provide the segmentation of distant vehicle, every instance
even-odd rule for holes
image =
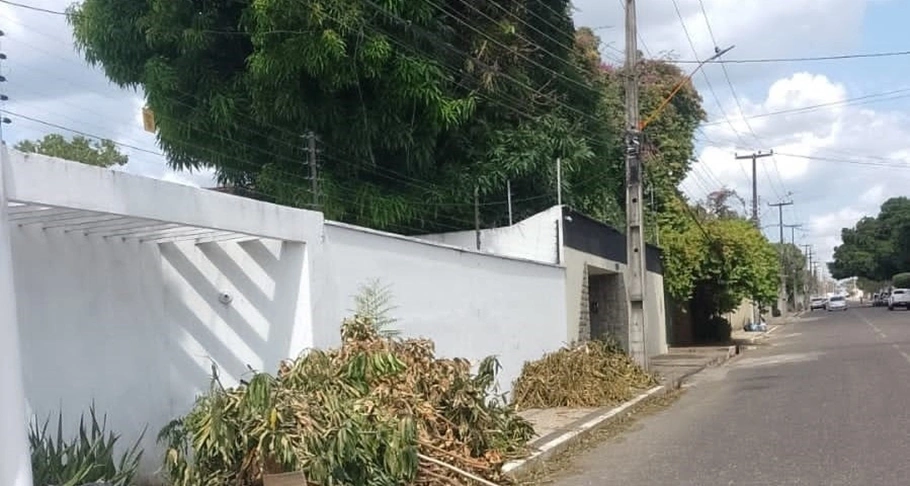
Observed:
[[[873,295],[872,305],[875,307],[886,306],[887,304],[887,295],[884,293],[877,293]]]
[[[834,310],[843,311],[847,311],[847,303],[845,297],[837,295],[830,297],[827,301],[826,307],[827,311],[836,311]]]
[[[827,299],[823,297],[813,297],[810,302],[810,312],[818,309],[822,310],[826,309]]]
[[[902,307],[906,309],[910,309],[910,289],[897,288],[892,290],[888,302],[888,309],[893,310],[897,307]]]

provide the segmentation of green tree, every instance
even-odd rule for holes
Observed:
[[[475,188],[481,199],[481,225],[492,226],[506,221],[505,189],[511,183],[516,218],[529,215],[556,203],[555,160],[562,160],[564,202],[601,220],[619,224],[623,222],[622,73],[601,63],[593,31],[575,31],[568,0],[511,0],[507,2],[437,2],[426,0],[342,0],[176,3],[167,1],[87,0],[69,12],[77,44],[88,61],[99,66],[118,85],[143,89],[156,119],[159,143],[175,168],[215,167],[223,183],[251,188],[268,200],[305,207],[315,199],[329,218],[405,232],[459,229],[472,226]],[[654,181],[661,181],[657,199],[663,204],[668,187],[683,179],[691,158],[692,132],[703,116],[697,92],[688,84],[646,132],[652,141]],[[641,64],[644,110],[656,106],[684,76],[667,62],[648,61]],[[311,194],[302,135],[311,131],[320,136],[319,194]]]
[[[797,296],[804,294],[808,286],[811,279],[808,272],[806,258],[798,246],[786,242],[783,246],[783,256],[781,257],[786,281],[787,295],[788,302],[794,305],[798,303]],[[773,244],[779,256],[781,251],[781,244]]]
[[[587,82],[573,52],[574,31],[567,0],[454,3],[406,0],[375,2],[368,0],[266,0],[254,2],[198,2],[87,0],[70,11],[76,40],[87,60],[99,66],[118,85],[143,89],[156,119],[158,139],[171,164],[177,168],[214,167],[224,183],[250,187],[283,204],[306,205],[312,201],[302,134],[312,131],[320,137],[319,205],[329,217],[382,228],[424,230],[471,226],[475,187],[484,202],[481,217],[486,226],[503,219],[507,209],[503,202],[507,180],[511,182],[517,216],[533,213],[555,202],[555,159],[563,159],[565,200],[584,207],[614,207],[613,193],[580,184],[593,178],[603,182],[616,166],[603,161],[606,134],[595,124],[600,92]]]
[[[79,162],[90,165],[102,167],[109,167],[117,165],[125,165],[128,161],[128,156],[120,152],[112,140],[94,140],[80,136],[76,136],[69,140],[58,134],[49,134],[39,140],[23,140],[14,145],[14,149],[24,152],[40,154]]]
[[[889,281],[894,274],[910,270],[910,199],[904,197],[890,198],[882,204],[879,214],[875,217],[863,217],[851,228],[843,228],[841,234],[842,244],[835,248],[833,261],[829,266],[832,276],[837,279],[856,276],[875,281]]]
[[[770,302],[776,297],[779,286],[779,256],[774,246],[748,221],[740,217],[719,218],[702,208],[686,207],[687,203],[680,198],[669,206],[669,210],[661,216],[661,241],[664,251],[664,279],[667,292],[678,302],[686,306],[698,322],[708,322],[736,308],[744,298],[751,298],[761,302]]]

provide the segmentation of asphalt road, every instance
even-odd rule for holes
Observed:
[[[580,454],[554,484],[561,486],[603,485],[910,485],[910,312],[866,307],[836,313],[816,312],[795,323],[782,326],[770,335],[769,345],[745,352],[724,366],[697,374],[684,396],[669,409],[641,420],[627,433]]]

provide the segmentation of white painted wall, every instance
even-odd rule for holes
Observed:
[[[169,382],[168,322],[164,310],[163,282],[156,247],[146,244],[96,241],[64,234],[61,230],[17,229],[13,231],[14,266],[24,367],[26,396],[32,413],[42,419],[63,409],[67,428],[77,427],[79,414],[95,401],[98,411],[107,413],[112,429],[124,435],[123,442],[134,442],[145,425],[150,427],[143,444],[154,457],[154,438],[159,428],[175,417],[179,405],[186,406],[193,397],[178,397],[171,389]]]
[[[556,226],[560,219],[562,212],[561,207],[556,206],[530,217],[511,226],[481,230],[481,247],[480,251],[493,254],[550,263],[558,263],[559,240]],[[462,231],[458,232],[424,235],[418,237],[422,239],[468,249],[476,249],[476,231]]]
[[[238,243],[140,243],[29,227],[12,230],[26,395],[32,412],[41,419],[62,409],[70,426],[76,426],[78,417],[94,400],[98,410],[107,413],[112,430],[122,433],[124,442],[133,442],[146,424],[149,428],[143,443],[150,459],[146,467],[154,467],[158,457],[154,440],[161,427],[189,409],[196,395],[209,387],[212,363],[218,366],[221,378],[228,387],[248,372],[247,366],[273,372],[279,361],[312,345],[310,313],[306,296],[309,283],[304,274],[305,246],[301,243],[281,243],[269,240]],[[218,301],[221,292],[232,296],[229,306]]]
[[[29,451],[25,425],[26,409],[23,379],[17,307],[17,291],[14,278],[10,219],[9,221],[7,198],[10,181],[8,166],[5,162],[5,153],[0,152],[0,391],[0,438],[0,484],[12,486],[32,486],[32,478]]]
[[[563,210],[556,206],[508,227],[481,230],[482,251],[500,255],[551,263],[558,263],[560,241],[556,227]],[[566,310],[564,341],[571,342],[577,340],[584,265],[590,265],[610,271],[618,271],[626,275],[626,265],[568,248],[562,248],[562,265],[566,270],[565,278]],[[653,356],[668,352],[666,329],[666,314],[662,275],[652,272],[646,272],[646,297],[648,305],[645,311],[647,356]],[[476,234],[473,230],[449,233],[422,235],[418,238],[473,250],[476,245]]]
[[[326,323],[337,331],[337,325],[353,306],[352,297],[357,294],[360,285],[376,278],[391,286],[399,322],[395,325],[405,336],[430,338],[435,341],[438,354],[447,357],[464,357],[475,361],[490,355],[497,355],[503,368],[499,377],[500,390],[508,391],[526,361],[538,359],[545,353],[559,348],[565,340],[565,312],[564,269],[555,266],[485,255],[408,238],[394,236],[334,223],[326,223],[326,241],[332,271],[316,284],[331,286],[336,299],[332,304],[336,317]],[[337,337],[332,342],[317,342],[318,346],[337,344]]]

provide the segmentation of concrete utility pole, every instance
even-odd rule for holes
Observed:
[[[769,207],[777,207],[779,211],[780,247],[780,258],[781,262],[780,281],[781,282],[780,287],[778,301],[778,307],[783,315],[787,313],[787,298],[786,275],[784,265],[785,264],[784,259],[784,234],[783,230],[784,226],[783,219],[783,207],[794,204],[792,201],[783,201],[778,203],[769,203]]]
[[[773,149],[766,153],[759,151],[746,155],[739,155],[735,154],[735,159],[740,160],[751,159],[752,163],[752,216],[753,222],[757,228],[760,227],[758,212],[758,205],[757,174],[757,159],[759,158],[768,157],[773,155]]]
[[[790,276],[792,280],[794,288],[790,289],[793,294],[793,301],[795,307],[802,301],[798,297],[798,293],[800,289],[796,288],[796,284],[797,274],[795,261],[792,262],[786,257],[785,265],[790,268]],[[787,224],[789,225],[783,225],[791,230],[791,245],[796,248],[795,239],[795,230],[802,227],[802,224]],[[786,251],[783,255],[787,256]],[[783,252],[783,245],[782,250]]]
[[[745,155],[734,154],[736,160],[751,159],[752,163],[752,221],[756,228],[760,229],[760,223],[758,211],[758,207],[757,172],[757,159],[773,155],[773,150],[766,153],[760,151]],[[754,323],[759,323],[761,320],[758,304],[753,297],[752,306],[752,315]]]
[[[786,224],[788,225],[783,225],[787,228],[791,229],[791,243],[794,247],[795,245],[795,229],[802,228],[803,224]]]
[[[810,294],[814,293],[813,274],[813,253],[811,245],[803,245],[807,259],[807,271],[808,277],[806,293],[807,293],[806,297],[807,305],[810,298]]]
[[[637,66],[638,62],[636,6],[635,0],[625,0],[625,75],[626,151],[625,163],[626,167],[626,208],[627,262],[628,288],[630,304],[629,329],[629,354],[640,364],[647,368],[648,363],[645,345],[644,299],[645,277],[645,246],[642,228],[642,201],[643,197],[642,182],[642,137],[640,122]]]

